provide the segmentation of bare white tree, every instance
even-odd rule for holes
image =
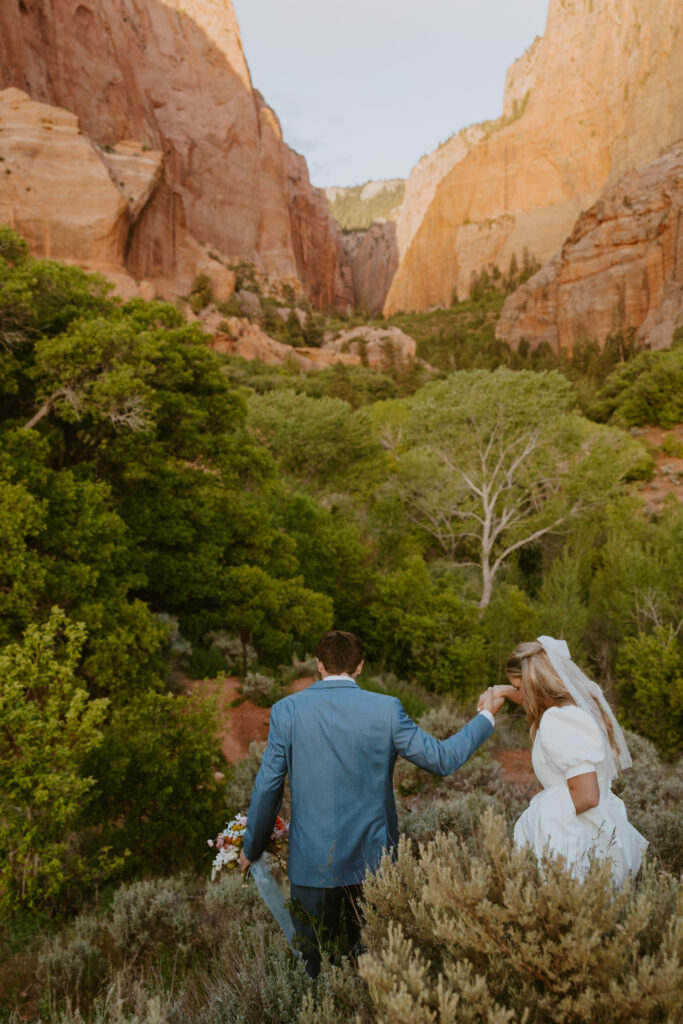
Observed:
[[[623,442],[613,431],[590,425],[568,411],[570,396],[568,383],[557,375],[514,374],[509,372],[457,374],[429,390],[426,400],[417,399],[409,430],[413,444],[400,455],[393,485],[403,501],[408,518],[433,538],[446,558],[478,569],[481,581],[480,607],[490,603],[495,578],[513,553],[558,529],[606,496],[624,471]]]

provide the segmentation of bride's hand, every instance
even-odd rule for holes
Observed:
[[[477,707],[478,712],[484,709],[490,710],[494,715],[502,706],[506,698],[516,703],[522,703],[521,693],[517,687],[510,685],[497,685],[490,688],[479,696]],[[491,703],[495,704],[495,710],[489,704]]]
[[[523,702],[523,695],[520,687],[510,684],[497,686],[496,688],[505,698],[513,702],[521,705]]]
[[[505,697],[495,692],[501,687],[489,687],[485,692],[480,695],[477,706],[477,711],[485,710],[494,715],[500,710],[504,702]]]

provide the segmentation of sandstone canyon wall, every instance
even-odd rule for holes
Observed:
[[[581,215],[559,254],[505,301],[497,329],[497,336],[515,346],[523,337],[535,345],[545,341],[558,353],[562,348],[570,352],[578,339],[602,340],[625,326],[637,328],[641,343],[648,348],[669,347],[678,322],[683,316],[683,144],[634,172],[630,172],[609,188],[591,208]]]
[[[252,85],[231,0],[158,0],[7,0],[0,7],[0,87],[15,86],[39,102],[77,114],[84,134],[102,147],[116,147],[121,140],[138,140],[138,148],[163,154],[163,178],[135,214],[133,235],[128,239],[124,261],[135,277],[168,279],[183,262],[183,255],[173,251],[188,235],[228,257],[252,260],[267,274],[300,282],[318,305],[344,305],[351,300],[350,280],[345,275],[340,233],[330,216],[323,194],[311,187],[305,163],[284,144],[278,119]]]
[[[406,224],[419,220],[419,226],[407,238],[383,309],[387,314],[449,303],[454,290],[461,299],[468,294],[473,274],[493,263],[506,270],[513,252],[519,260],[525,248],[542,263],[551,258],[571,232],[578,215],[594,203],[603,189],[627,172],[651,161],[683,137],[683,6],[679,0],[550,0],[545,34],[507,78],[506,117],[484,128],[483,135],[439,180],[424,216],[418,208],[411,219],[408,187],[400,216]]]
[[[351,268],[355,305],[373,314],[381,311],[397,270],[434,197],[439,183],[485,134],[486,129],[480,125],[474,125],[453,135],[434,151],[422,157],[413,168],[406,182],[402,201],[387,217],[377,221],[364,231],[345,236],[344,245]],[[325,189],[333,210],[338,194],[349,190]],[[368,186],[394,183],[370,182],[362,191],[368,190]]]

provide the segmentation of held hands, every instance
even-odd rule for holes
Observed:
[[[486,710],[495,715],[500,709],[504,703],[505,699],[509,699],[516,703],[521,703],[522,699],[520,691],[517,687],[510,685],[498,685],[489,688],[479,696],[477,707],[477,711]]]
[[[252,862],[248,860],[242,851],[240,851],[240,869],[243,875],[244,875],[247,870]]]

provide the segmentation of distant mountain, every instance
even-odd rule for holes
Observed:
[[[366,230],[376,220],[391,218],[403,200],[405,189],[405,182],[402,178],[367,182],[363,185],[348,187],[330,187],[324,189],[332,214],[344,231]]]

